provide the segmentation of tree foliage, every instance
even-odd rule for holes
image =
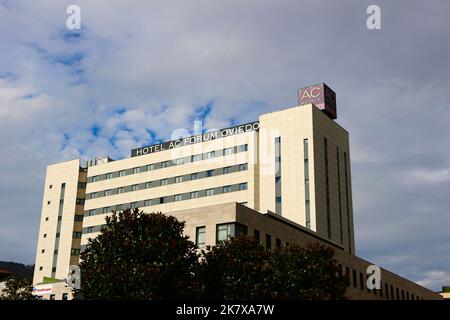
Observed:
[[[32,283],[32,279],[29,277],[20,277],[16,275],[6,281],[6,287],[0,294],[0,300],[33,300],[36,298],[32,294],[33,287]]]
[[[202,297],[210,299],[240,300],[255,299],[306,300],[321,300],[344,299],[347,285],[346,279],[341,275],[337,261],[333,258],[334,254],[333,250],[316,242],[309,243],[306,247],[290,244],[273,251],[266,250],[257,241],[247,237],[238,237],[209,248],[204,254],[200,275],[202,286]]]
[[[317,242],[311,242],[305,247],[291,244],[285,245],[273,252],[270,259],[271,273],[268,284],[272,291],[272,297],[276,299],[291,300],[328,300],[345,299],[345,294],[347,286],[347,279],[342,275],[337,262],[334,258],[334,252],[332,248],[321,245]]]
[[[194,244],[183,234],[184,222],[180,222],[176,218],[158,213],[148,214],[136,209],[120,212],[114,212],[112,216],[106,218],[106,224],[102,229],[100,235],[94,239],[89,239],[87,250],[81,254],[81,290],[77,293],[88,299],[144,299],[148,300],[163,299],[174,299],[191,296],[195,290],[195,279],[194,274],[198,259],[196,253]]]
[[[208,247],[206,251],[203,251],[203,257],[200,269],[199,276],[202,287],[202,297],[208,299],[242,300],[245,299],[261,299],[267,297],[267,290],[265,280],[269,275],[270,267],[269,263],[270,255],[270,251],[265,250],[258,241],[251,238],[243,237],[237,237],[229,240],[220,242],[216,246]]]

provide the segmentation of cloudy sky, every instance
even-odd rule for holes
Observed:
[[[116,159],[128,157],[131,148],[169,138],[174,128],[193,130],[193,120],[204,120],[206,128],[218,128],[254,120],[262,113],[295,105],[297,88],[324,81],[337,92],[338,122],[350,132],[356,242],[358,255],[435,290],[450,284],[450,117],[450,2],[446,0],[418,1],[300,0],[134,1],[40,1],[0,0],[0,204],[0,259],[29,263],[34,261],[46,164],[65,160],[108,155]],[[66,7],[76,3],[81,9],[82,28],[78,32],[66,29]],[[370,3],[381,6],[381,30],[368,30],[366,9]]]

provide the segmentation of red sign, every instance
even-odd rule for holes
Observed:
[[[325,112],[330,118],[335,119],[337,118],[336,111],[336,99],[335,92],[328,87],[325,83],[322,83],[308,87],[299,89],[298,96],[299,105],[313,104],[317,107]]]

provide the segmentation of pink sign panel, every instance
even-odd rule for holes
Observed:
[[[336,109],[336,97],[335,92],[328,87],[325,83],[321,83],[308,87],[302,88],[298,90],[298,99],[299,105],[313,104],[317,107],[325,112],[330,118],[335,119],[337,118]]]

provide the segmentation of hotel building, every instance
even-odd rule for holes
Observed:
[[[213,245],[218,241],[240,233],[256,236],[269,249],[287,242],[303,244],[314,239],[333,247],[344,272],[348,272],[352,281],[347,293],[350,298],[370,299],[375,298],[439,299],[440,295],[385,270],[381,271],[386,291],[383,297],[365,289],[366,267],[371,264],[355,256],[349,141],[349,133],[336,122],[336,102],[334,92],[323,83],[298,90],[299,102],[297,106],[261,115],[257,121],[228,128],[201,133],[186,137],[177,137],[170,141],[133,149],[129,158],[115,161],[109,158],[95,159],[83,167],[79,159],[50,165],[47,168],[33,284],[42,284],[44,277],[63,279],[67,277],[69,266],[78,264],[80,253],[88,243],[88,239],[96,236],[105,222],[105,217],[115,210],[139,208],[147,212],[160,211],[174,216],[186,222],[185,232],[198,246]]]

